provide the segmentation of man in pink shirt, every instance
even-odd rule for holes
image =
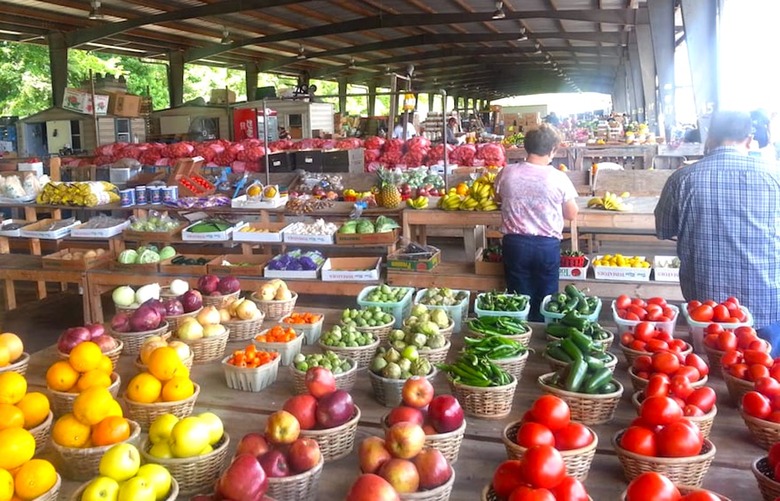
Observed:
[[[560,135],[554,127],[547,123],[527,133],[523,143],[528,156],[525,162],[509,165],[502,170],[497,179],[497,193],[502,205],[502,243],[506,285],[510,292],[526,294],[531,297],[529,321],[543,321],[540,311],[541,302],[546,295],[556,293],[559,287],[560,244],[565,219],[572,220],[577,216],[576,190],[568,176],[549,165],[560,142]]]

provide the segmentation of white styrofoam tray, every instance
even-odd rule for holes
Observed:
[[[616,280],[629,281],[648,281],[653,267],[644,268],[624,267],[602,266],[597,266],[593,265],[594,275],[596,279]],[[595,259],[601,259],[603,256],[598,255]]]
[[[289,198],[288,196],[281,196],[268,199],[265,198],[257,200],[249,200],[247,195],[241,195],[231,200],[231,208],[246,208],[269,209],[277,208],[283,206],[288,202]]]
[[[668,282],[679,282],[679,267],[675,268],[664,266],[664,265],[677,256],[664,256],[660,255],[654,257],[653,264],[653,273],[655,281]]]
[[[244,242],[258,242],[279,243],[283,241],[283,232],[286,226],[277,231],[273,231],[258,233],[260,232],[248,232],[234,231],[231,238],[235,241]],[[253,224],[251,223],[246,226],[250,226]]]
[[[22,228],[18,228],[14,230],[9,230],[3,229],[8,225],[13,223],[28,224],[32,224],[31,222],[22,220],[12,219],[7,219],[2,221],[2,226],[0,226],[0,236],[13,237],[20,237]]]
[[[130,221],[126,220],[119,224],[108,228],[90,229],[81,228],[82,225],[73,228],[70,236],[74,238],[109,238],[119,234],[130,225]]]
[[[283,241],[287,243],[308,244],[330,245],[334,245],[335,241],[335,237],[334,234],[326,235],[315,235],[299,234],[289,233],[286,229],[282,233],[283,237]]]
[[[381,258],[328,258],[321,268],[323,281],[375,281],[380,279]],[[349,269],[341,268],[333,269],[334,259],[336,264],[349,263],[350,261],[368,264],[369,261],[373,261],[374,267],[370,269]]]
[[[81,224],[81,221],[77,220],[72,224],[54,231],[41,231],[27,230],[24,228],[21,229],[20,234],[21,237],[44,239],[51,240],[64,238],[68,236],[73,228]]]
[[[233,226],[221,232],[199,233],[188,232],[189,228],[193,227],[197,222],[184,228],[181,233],[182,240],[187,241],[227,241],[231,239],[231,236],[234,231],[242,227],[247,223],[240,222]]]

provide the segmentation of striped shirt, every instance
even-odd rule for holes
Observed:
[[[774,166],[731,147],[719,147],[695,164],[680,169],[670,176],[663,189],[655,212],[657,237],[661,239],[677,239],[677,252],[680,259],[680,282],[683,295],[687,301],[712,299],[718,302],[735,295],[751,312],[758,328],[780,321],[780,174]]]

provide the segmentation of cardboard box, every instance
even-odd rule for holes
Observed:
[[[207,272],[211,274],[221,275],[231,275],[239,277],[246,276],[258,276],[262,277],[265,266],[273,256],[264,254],[242,255],[222,255],[215,258],[207,264]]]
[[[364,245],[379,244],[388,245],[395,243],[398,237],[398,229],[394,229],[393,231],[381,233],[357,234],[348,234],[336,233],[335,238],[335,243],[338,245],[355,245],[353,244]]]
[[[83,258],[78,260],[74,259],[63,259],[63,256],[70,253],[79,252],[85,253],[96,249],[76,248],[63,249],[53,254],[47,255],[42,258],[42,267],[45,269],[56,269],[85,270],[95,267],[112,259],[114,255],[104,248],[105,252],[100,255],[89,258]]]
[[[292,152],[284,151],[276,152],[269,155],[269,172],[291,172],[294,168],[294,159],[292,156]],[[264,161],[262,161],[261,166],[265,165]]]
[[[431,258],[427,259],[406,258],[399,250],[389,255],[387,259],[387,266],[388,270],[410,271],[429,271],[435,268],[440,263],[441,250],[433,248],[435,252]]]
[[[209,104],[224,104],[235,103],[236,99],[236,95],[234,91],[226,89],[212,89],[210,95]]]
[[[289,224],[283,222],[279,223],[275,222],[265,223],[256,222],[258,223],[249,223],[247,227],[265,231],[237,231],[233,232],[232,237],[234,241],[247,242],[265,242],[282,243],[282,230]]]
[[[494,262],[484,261],[482,256],[484,252],[484,248],[478,248],[475,257],[475,274],[486,276],[504,276],[504,266],[502,262]]]
[[[380,276],[381,258],[366,257],[364,258],[330,258],[325,261],[322,268],[322,281],[374,281],[379,280]]]
[[[322,172],[343,172],[364,173],[364,148],[357,148],[348,150],[330,150],[322,152]]]
[[[655,281],[666,282],[679,282],[679,267],[672,267],[671,265],[676,256],[663,256],[659,255],[654,257],[653,264],[653,273]]]
[[[88,114],[92,114],[93,110],[92,96],[91,93],[71,88],[66,88],[64,94],[62,105],[63,108],[80,113]],[[95,94],[95,115],[106,115],[108,110],[109,102],[109,95]]]
[[[292,169],[302,169],[311,172],[322,172],[322,150],[300,150],[293,152],[292,156],[294,160]]]
[[[18,162],[17,167],[18,171],[24,172],[28,171],[33,172],[39,177],[43,175],[43,162]]]
[[[115,116],[124,117],[136,117],[140,116],[141,102],[141,96],[114,92],[109,94],[109,98],[108,113]]]

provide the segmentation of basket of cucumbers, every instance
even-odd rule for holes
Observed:
[[[480,337],[496,335],[519,342],[525,346],[529,345],[532,334],[532,330],[526,321],[518,318],[507,316],[483,316],[468,321],[467,324],[469,337]]]
[[[549,324],[545,326],[545,334],[549,342],[563,339],[577,333],[582,334],[594,341],[599,343],[604,350],[608,350],[611,346],[614,340],[614,334],[600,326],[597,322],[591,321],[576,313],[572,312],[567,312],[558,322]]]
[[[540,307],[540,312],[545,320],[545,324],[553,323],[563,318],[566,313],[570,312],[574,312],[593,322],[597,321],[602,308],[602,302],[600,298],[596,296],[587,296],[584,291],[579,289],[574,284],[567,284],[562,292],[546,296],[543,300]]]
[[[492,291],[477,295],[474,308],[477,317],[490,316],[502,316],[515,318],[521,320],[527,320],[530,309],[530,297],[526,295]]]
[[[593,425],[606,423],[612,420],[623,393],[624,389],[620,382],[614,378],[612,371],[605,367],[594,368],[583,360],[552,373],[544,374],[538,378],[538,384],[545,393],[555,395],[568,403],[572,420],[587,425]]]
[[[549,342],[546,347],[543,354],[549,365],[551,370],[555,371],[567,366],[581,359],[583,359],[594,367],[599,366],[604,366],[614,372],[616,366],[618,361],[617,356],[610,352],[605,350],[601,344],[593,340],[580,332],[576,332],[562,339]]]

